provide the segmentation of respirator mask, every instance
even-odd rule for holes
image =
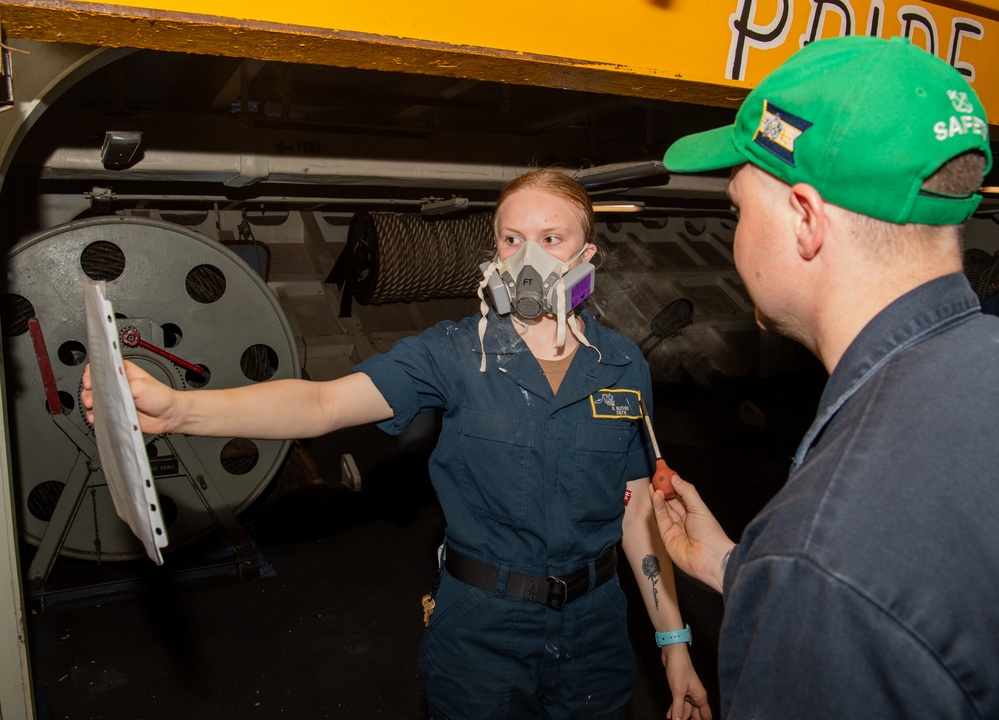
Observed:
[[[588,244],[565,263],[546,251],[535,241],[525,241],[515,254],[503,261],[481,264],[480,269],[485,277],[485,293],[498,314],[505,315],[514,310],[523,318],[535,318],[543,313],[558,314],[569,314],[592,293],[595,269],[591,263],[585,262],[569,269],[573,262],[580,258],[587,248]]]
[[[569,267],[583,255],[590,243],[585,243],[578,253],[565,262],[555,257],[534,241],[525,241],[515,254],[502,261],[497,259],[479,265],[484,277],[477,290],[482,304],[482,317],[480,321],[480,342],[484,334],[488,302],[500,316],[515,312],[522,317],[530,319],[546,313],[555,315],[557,319],[557,347],[564,346],[567,317],[592,293],[594,286],[595,266],[588,262],[582,262],[574,267]],[[574,323],[569,330],[585,345],[590,346]],[[481,367],[485,367],[484,353]]]

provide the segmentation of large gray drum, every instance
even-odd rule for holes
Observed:
[[[3,310],[4,353],[13,469],[17,490],[20,528],[27,542],[38,545],[47,531],[65,533],[60,554],[81,559],[132,560],[146,555],[141,544],[117,515],[95,451],[93,428],[88,425],[79,400],[82,375],[89,356],[82,290],[86,280],[105,280],[107,297],[115,311],[123,356],[175,389],[226,388],[301,375],[294,335],[275,296],[255,271],[222,244],[178,225],[142,218],[114,216],[77,221],[48,230],[16,245],[7,255],[8,283]],[[280,467],[290,447],[290,442],[162,435],[144,437],[169,539],[168,551],[190,543],[219,527],[219,514],[231,518],[247,507],[265,488]],[[65,487],[80,488],[69,523],[58,521],[57,504]],[[42,368],[50,364],[60,407],[52,414]]]

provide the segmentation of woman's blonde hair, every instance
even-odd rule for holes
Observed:
[[[550,168],[539,168],[527,172],[510,181],[503,187],[495,208],[493,224],[494,235],[498,236],[498,229],[496,225],[496,218],[502,205],[511,194],[523,189],[541,189],[565,200],[571,205],[584,232],[584,240],[588,243],[593,242],[596,232],[596,222],[590,198],[587,192],[579,182],[561,170]]]

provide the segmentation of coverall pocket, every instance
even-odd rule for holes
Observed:
[[[473,512],[515,526],[523,524],[527,518],[531,492],[531,455],[533,447],[533,423],[511,420],[509,416],[482,412],[464,408],[459,426],[460,454],[464,461],[465,469],[461,477],[461,498],[466,507]]]
[[[574,444],[575,466],[572,476],[570,519],[575,525],[598,524],[615,520],[623,512],[623,498],[627,479],[623,476],[628,463],[628,452],[634,432],[632,422],[624,420],[591,421],[577,427]]]

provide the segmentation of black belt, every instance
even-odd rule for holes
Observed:
[[[560,612],[567,603],[580,597],[591,589],[589,567],[586,565],[564,575],[543,577],[526,575],[513,571],[508,572],[505,591],[506,595],[534,601]],[[459,553],[448,545],[445,556],[445,566],[449,574],[460,581],[487,591],[495,592],[499,590],[500,568]],[[595,579],[592,588],[599,586],[615,576],[617,561],[616,547],[612,547],[608,552],[594,562]]]

